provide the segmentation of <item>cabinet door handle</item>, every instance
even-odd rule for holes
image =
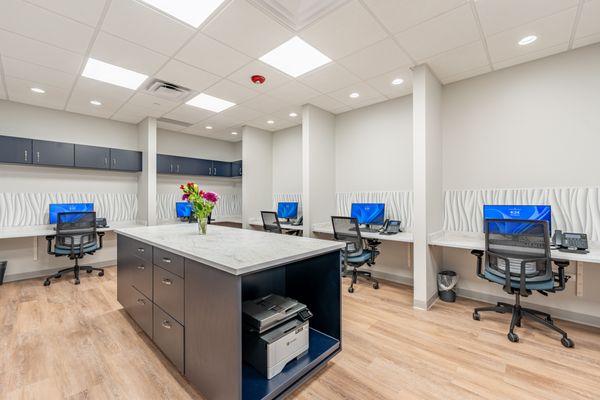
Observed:
[[[137,303],[144,305],[146,304],[145,300],[141,298],[138,298],[137,301]]]
[[[163,320],[161,324],[164,328],[168,329],[171,329],[172,327],[170,321],[166,320],[165,320],[164,321]]]
[[[105,166],[108,166],[108,158],[106,157],[105,156],[104,161]]]
[[[176,171],[179,172],[180,170],[180,165],[177,165]]]
[[[40,151],[36,152],[37,163],[41,162],[40,161],[40,152],[38,152]]]
[[[169,264],[173,261],[172,260],[168,258],[164,258],[161,260],[165,263]]]
[[[26,161],[27,163],[28,159],[28,151],[26,150],[24,150],[24,161]]]
[[[145,266],[143,265],[138,265],[137,268],[139,270],[145,270]]]
[[[137,251],[140,253],[144,253],[145,251],[145,249],[143,248],[137,248]]]
[[[168,285],[172,285],[173,282],[171,282],[173,281],[167,278],[163,278],[162,281],[163,284]]]
[[[170,164],[170,170],[171,174],[173,171],[173,166],[174,165]]]
[[[217,169],[215,166],[214,171],[214,175],[217,175]]]
[[[113,158],[113,166],[116,166],[117,164],[117,159],[115,158]]]

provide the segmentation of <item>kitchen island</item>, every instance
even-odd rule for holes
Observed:
[[[337,242],[210,225],[206,236],[199,235],[195,223],[118,229],[118,300],[133,319],[165,355],[205,398],[212,400],[253,399],[272,399],[284,397],[308,379],[341,349],[340,250],[344,245]],[[272,293],[293,298],[307,305],[311,312],[308,354],[289,363],[281,373],[268,380],[252,367],[242,362],[242,302],[258,298]]]

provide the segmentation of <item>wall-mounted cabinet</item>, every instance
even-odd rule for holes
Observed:
[[[226,177],[231,177],[242,176],[240,175],[233,174],[232,162],[202,159],[159,154],[157,156],[157,173],[162,174],[205,176]]]
[[[232,176],[235,177],[241,177],[242,175],[242,162],[240,159],[239,161],[235,161],[231,163],[232,165]]]
[[[50,141],[4,136],[0,136],[0,163],[14,163],[77,168],[99,169],[138,172],[142,170],[142,152],[125,150]]]

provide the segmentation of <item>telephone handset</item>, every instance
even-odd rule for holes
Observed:
[[[301,226],[303,222],[303,216],[301,216],[295,220],[292,224],[294,226]]]
[[[567,252],[584,253],[588,253],[588,246],[587,235],[584,233],[564,233],[560,230],[556,230],[552,238],[552,245],[556,246],[559,251]]]
[[[397,220],[386,219],[385,223],[384,224],[380,230],[380,234],[389,235],[391,235],[396,234],[400,232],[401,221]]]

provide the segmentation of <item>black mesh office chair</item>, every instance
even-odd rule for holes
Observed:
[[[502,285],[505,292],[515,296],[515,304],[499,302],[494,306],[475,308],[473,315],[474,320],[480,321],[480,312],[492,311],[503,314],[508,313],[512,314],[508,338],[512,342],[518,342],[519,338],[514,331],[515,327],[520,327],[523,318],[540,323],[561,335],[561,343],[566,347],[574,347],[574,342],[567,337],[567,333],[557,327],[549,314],[520,306],[520,298],[530,296],[534,290],[546,296],[550,293],[564,290],[565,284],[569,277],[565,275],[564,269],[569,265],[569,261],[557,260],[552,260],[549,239],[549,230],[547,221],[489,219],[485,221],[485,240],[486,248],[485,252],[478,250],[471,251],[477,258],[477,275],[482,278],[494,283]],[[557,266],[559,271],[554,272],[552,266],[553,261]],[[484,273],[480,270],[485,259]]]
[[[363,277],[372,283],[373,289],[379,289],[379,281],[373,277],[371,271],[358,270],[365,264],[370,267],[375,263],[375,258],[380,254],[374,245],[366,249],[360,232],[358,223],[356,218],[336,216],[332,216],[332,222],[335,240],[346,242],[346,247],[342,252],[344,259],[344,275],[348,274],[348,266],[352,267],[352,279],[348,291],[353,294],[354,288],[354,284],[357,283],[358,277]]]
[[[300,230],[286,230],[284,231],[281,227],[278,217],[277,213],[272,211],[261,211],[261,216],[263,223],[263,229],[268,232],[276,233],[280,234],[299,235]]]
[[[79,266],[79,259],[83,258],[86,254],[94,254],[94,252],[102,248],[104,232],[96,232],[96,216],[95,212],[66,212],[57,214],[56,235],[46,237],[48,244],[47,252],[57,257],[66,256],[75,261],[75,266],[63,269],[45,279],[44,286],[50,285],[52,278],[59,279],[63,273],[74,272],[75,280],[75,284],[80,284],[79,273],[82,268],[88,273],[94,271],[98,271],[98,276],[104,276],[104,270],[100,268],[96,268],[89,266]],[[55,239],[54,250],[52,250],[52,243]]]

